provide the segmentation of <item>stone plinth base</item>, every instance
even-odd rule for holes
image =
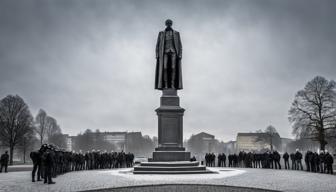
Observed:
[[[142,162],[139,166],[135,166],[134,169],[133,173],[136,174],[193,174],[210,173],[214,173],[209,170],[207,170],[205,166],[201,166],[200,167],[199,162],[181,161],[175,161],[171,162]]]
[[[190,152],[180,151],[156,151],[154,152],[153,153],[153,161],[155,162],[159,162],[164,161],[162,162],[169,161],[190,161]]]

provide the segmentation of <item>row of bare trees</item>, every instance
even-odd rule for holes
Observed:
[[[57,123],[55,119],[47,115],[45,111],[40,110],[34,121],[34,119],[30,111],[28,106],[20,96],[16,95],[9,95],[4,98],[0,100],[0,141],[1,145],[9,148],[10,160],[10,164],[13,165],[13,159],[14,149],[19,148],[24,154],[24,158],[27,150],[32,149],[38,140],[40,144],[45,142],[60,143],[64,145],[65,141],[64,137],[60,139],[60,135],[62,135],[61,129]]]
[[[336,85],[335,81],[331,80],[330,81],[325,78],[320,76],[317,76],[307,83],[303,89],[298,91],[296,95],[289,111],[289,120],[292,124],[293,130],[293,134],[299,139],[307,139],[315,141],[319,143],[321,150],[325,150],[326,144],[335,145],[336,135]],[[333,146],[334,149],[336,146]]]

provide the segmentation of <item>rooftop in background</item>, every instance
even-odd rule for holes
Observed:
[[[202,132],[200,133],[199,133],[195,135],[192,136],[196,137],[209,138],[214,139],[215,137],[215,136],[208,133]]]

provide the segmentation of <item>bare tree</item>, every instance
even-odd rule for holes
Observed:
[[[0,137],[4,144],[9,147],[10,155],[10,164],[13,165],[13,155],[14,149],[17,144],[21,143],[27,134],[32,130],[33,124],[33,118],[31,114],[27,105],[22,98],[17,95],[13,96],[14,95],[8,95],[0,101]]]
[[[20,142],[17,147],[18,151],[23,155],[23,163],[27,163],[26,162],[27,157],[29,160],[29,152],[34,150],[35,148],[36,150],[36,144],[40,143],[39,142],[38,137],[37,139],[36,134],[33,128],[31,130],[26,133],[24,137]]]
[[[57,123],[56,119],[52,117],[48,116],[47,115],[46,122],[46,135],[48,139],[48,142],[50,142],[49,139],[55,135],[62,134],[61,128],[60,127]]]
[[[269,139],[269,142],[271,151],[273,151],[273,149],[274,145],[278,147],[279,147],[279,145],[281,141],[279,141],[280,136],[279,135],[277,131],[274,126],[270,125],[268,126],[267,126],[264,132],[268,135]]]
[[[57,123],[56,119],[47,115],[47,113],[42,109],[40,109],[35,119],[35,131],[37,134],[39,138],[41,146],[45,141],[51,142],[50,139],[51,138],[55,135],[63,134],[62,133],[60,126]]]
[[[48,117],[46,112],[42,109],[40,109],[35,119],[35,130],[40,140],[40,144],[42,145],[45,140],[46,136],[47,128],[47,117]]]
[[[297,138],[307,138],[318,141],[320,145],[320,149],[324,150],[327,143],[327,138],[336,136],[331,134],[336,127],[336,94],[335,90],[336,84],[333,80],[329,81],[322,77],[318,76],[313,79],[307,83],[303,90],[298,91],[293,102],[291,107],[289,111],[289,120],[292,124],[293,128],[293,134],[295,134]]]

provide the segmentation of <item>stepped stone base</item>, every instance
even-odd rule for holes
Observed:
[[[204,166],[199,165],[199,162],[181,161],[173,161],[169,162],[142,162],[139,166],[135,166],[134,169],[133,173],[136,174],[196,174],[209,173],[213,173]]]
[[[155,110],[157,114],[158,118],[158,146],[153,153],[153,157],[151,161],[152,162],[142,163],[139,166],[135,166],[133,173],[136,174],[190,174],[207,173],[211,172],[204,167],[199,165],[199,162],[190,162],[190,152],[186,152],[183,146],[183,116],[185,109],[181,108],[178,95],[176,89],[163,89],[160,103],[160,107]]]

